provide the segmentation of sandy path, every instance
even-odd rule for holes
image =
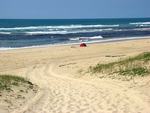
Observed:
[[[116,84],[113,85],[108,83],[103,82],[99,83],[100,84],[96,83],[65,77],[61,77],[63,76],[56,74],[53,70],[53,65],[51,64],[47,64],[43,65],[37,65],[27,69],[26,71],[26,75],[29,78],[41,87],[41,91],[39,92],[35,98],[34,98],[22,108],[18,110],[13,111],[13,113],[150,113],[150,109],[149,108],[148,103],[144,102],[137,93],[131,90],[126,90],[126,88]]]

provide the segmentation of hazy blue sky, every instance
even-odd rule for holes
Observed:
[[[44,18],[48,19],[55,18],[112,18],[131,17],[150,17],[150,0],[0,0],[0,18]]]

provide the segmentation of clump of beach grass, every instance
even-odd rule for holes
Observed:
[[[12,87],[15,86],[19,86],[21,84],[28,84],[30,87],[34,85],[29,81],[24,78],[18,76],[6,75],[0,75],[0,91],[7,90],[12,90]]]
[[[23,105],[23,103],[27,102],[28,99],[30,99],[35,96],[35,95],[38,91],[39,87],[37,85],[33,84],[28,80],[22,77],[10,75],[0,75],[0,101],[2,104],[2,106],[5,105],[7,109],[12,109],[17,108]]]
[[[143,53],[142,53],[134,57],[126,58],[126,59],[113,62],[105,64],[98,64],[95,66],[90,66],[89,68],[89,72],[94,73],[101,73],[105,74],[104,73],[108,75],[114,75],[114,74],[126,76],[130,76],[131,78],[133,77],[140,76],[142,77],[147,75],[150,74],[150,65],[149,67],[150,61],[150,52],[145,52]]]

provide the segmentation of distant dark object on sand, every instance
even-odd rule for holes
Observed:
[[[80,47],[86,47],[88,46],[84,43],[82,43],[81,42]]]

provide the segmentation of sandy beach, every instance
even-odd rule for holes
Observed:
[[[83,72],[87,70],[89,66],[92,66],[98,63],[105,63],[114,61],[132,56],[145,52],[150,51],[150,36],[149,39],[132,40],[113,42],[89,44],[84,48],[80,48],[79,45],[72,45],[51,47],[35,48],[28,48],[24,49],[12,50],[0,51],[0,74],[8,74],[21,76],[26,78],[30,80],[34,84],[38,85],[39,89],[36,94],[31,94],[32,98],[30,98],[23,103],[25,104],[20,104],[16,107],[11,109],[6,106],[4,109],[2,101],[0,104],[0,113],[150,113],[150,76],[142,77],[129,81],[124,81],[116,79],[105,78],[101,78],[93,75],[80,73],[81,71]],[[105,57],[109,55],[110,56],[116,56],[114,57]],[[15,104],[17,100],[13,100]]]

